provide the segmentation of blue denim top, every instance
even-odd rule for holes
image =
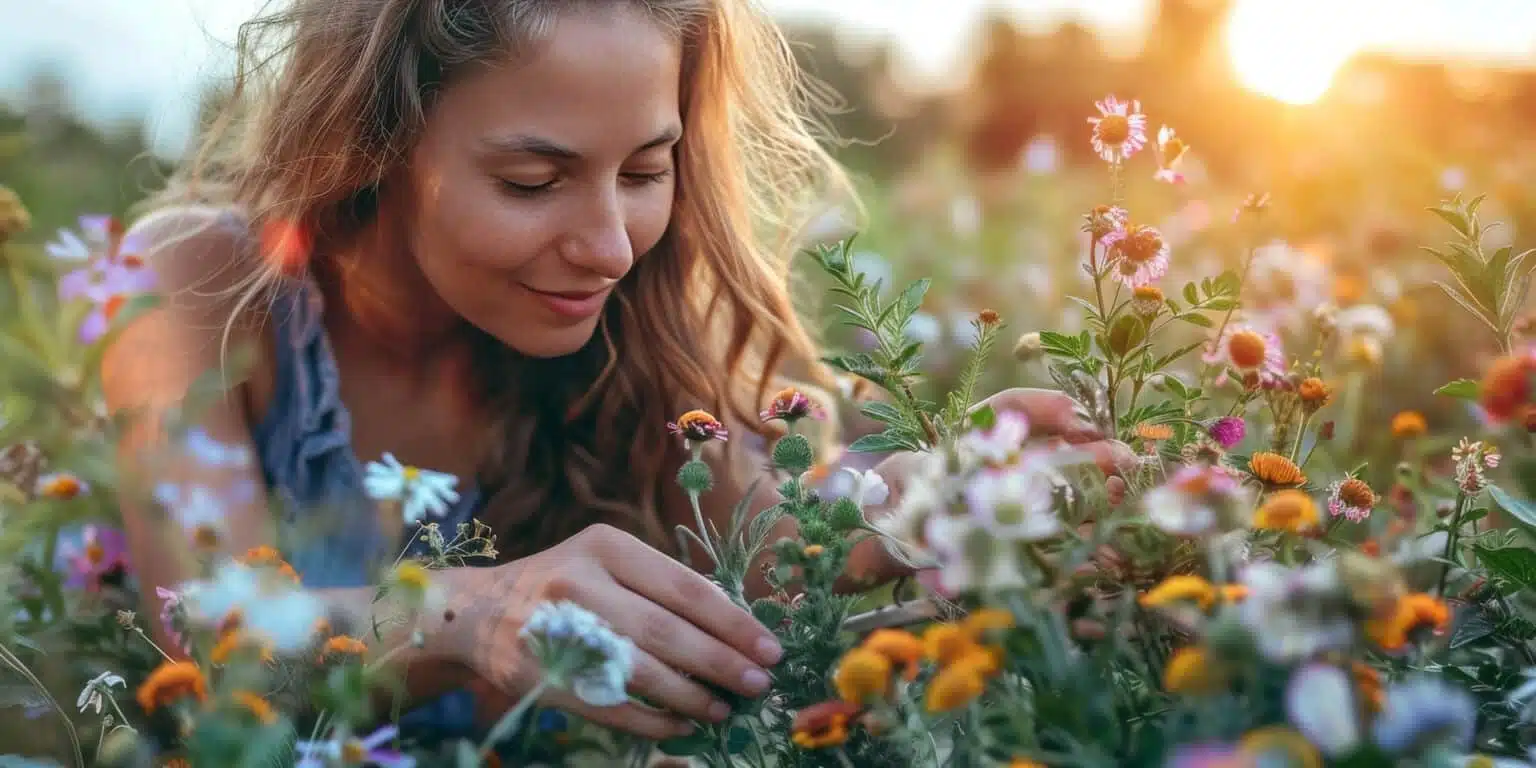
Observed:
[[[278,292],[271,313],[274,343],[275,387],[265,415],[253,429],[253,439],[267,488],[282,510],[283,550],[307,587],[360,587],[374,583],[378,565],[392,561],[408,543],[414,552],[424,543],[405,539],[413,533],[402,523],[396,530],[383,530],[373,503],[365,495],[363,462],[351,447],[351,418],[340,396],[340,375],[324,325],[322,293],[311,281],[295,281]],[[405,714],[401,723],[402,731],[427,739],[473,736],[473,695],[462,689]],[[461,499],[444,518],[435,520],[450,538],[459,522],[468,522],[480,507],[481,495],[476,487],[460,485]]]

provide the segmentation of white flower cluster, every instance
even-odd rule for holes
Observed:
[[[1092,461],[1087,455],[1026,446],[1030,424],[1021,414],[1000,413],[991,428],[969,432],[946,449],[923,456],[907,479],[906,487],[894,513],[876,523],[893,553],[916,567],[937,567],[939,590],[949,593],[1029,584],[1033,568],[1022,546],[1063,534],[1061,512],[1075,494],[1060,470],[1063,465]]]
[[[627,685],[633,674],[635,649],[631,640],[616,633],[597,615],[570,601],[544,602],[538,605],[519,633],[529,643],[546,674],[550,675],[556,684],[570,689],[580,700],[592,706],[609,707],[628,702]]]
[[[210,580],[190,582],[180,586],[181,604],[190,622],[214,628],[233,615],[238,615],[242,631],[270,644],[273,651],[282,654],[294,653],[308,647],[320,622],[325,616],[325,606],[321,599],[273,569],[253,566],[234,561],[224,561]]]

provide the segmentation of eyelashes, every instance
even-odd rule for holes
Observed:
[[[552,190],[558,182],[557,178],[543,183],[534,185],[522,184],[503,179],[498,179],[500,186],[506,191],[515,196],[528,198],[540,196]],[[633,186],[644,186],[663,182],[670,178],[673,173],[672,169],[664,170],[650,173],[630,173],[622,174],[621,178]]]

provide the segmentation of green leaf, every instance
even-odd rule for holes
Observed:
[[[1536,537],[1536,505],[1528,501],[1516,498],[1503,489],[1495,485],[1489,485],[1488,489],[1495,502],[1520,524],[1529,533]]]
[[[1214,298],[1206,301],[1200,308],[1215,311],[1224,311],[1234,309],[1238,306],[1237,300],[1226,298]]]
[[[1213,290],[1208,293],[1213,295],[1236,297],[1240,294],[1241,282],[1239,277],[1233,270],[1227,270],[1220,274],[1216,279],[1213,285]]]
[[[1167,375],[1162,380],[1165,386],[1182,400],[1188,400],[1188,391],[1183,382],[1175,376]],[[1157,367],[1161,367],[1160,363]]]
[[[886,452],[900,450],[919,450],[922,446],[888,430],[882,433],[866,435],[858,439],[848,446],[848,451],[861,453],[870,452]]]
[[[977,429],[990,429],[995,425],[997,418],[996,412],[991,405],[985,405],[971,411],[969,418],[970,424]]]
[[[1196,285],[1192,281],[1185,284],[1183,288],[1182,294],[1185,301],[1193,305],[1199,303],[1199,296]]]
[[[931,284],[930,279],[924,278],[909,285],[902,293],[899,300],[901,304],[903,313],[902,320],[904,325],[906,319],[920,308],[923,300]]]
[[[1477,400],[1480,396],[1480,382],[1468,379],[1458,379],[1445,384],[1435,390],[1433,394],[1468,400]]]
[[[1472,606],[1461,612],[1453,630],[1449,645],[1450,649],[1457,649],[1487,637],[1495,632],[1497,628],[1495,621],[1477,606]]]
[[[878,401],[872,401],[863,404],[860,408],[860,412],[872,419],[887,424],[905,424],[908,418],[900,409],[889,403]]]
[[[838,370],[865,378],[878,383],[886,381],[886,370],[878,364],[867,353],[856,353],[849,355],[822,357],[822,362]]]
[[[1202,341],[1197,341],[1184,346],[1157,359],[1152,368],[1156,371],[1161,370],[1190,352],[1198,348],[1205,343]],[[1180,385],[1182,389],[1182,381]]]
[[[657,748],[664,753],[673,756],[691,756],[701,754],[709,749],[714,745],[715,740],[707,728],[696,728],[693,732],[686,736],[661,741],[657,743]]]
[[[1460,212],[1456,210],[1447,208],[1430,208],[1429,210],[1436,215],[1462,235],[1470,237],[1471,233],[1470,224],[1465,216]]]
[[[1202,328],[1210,328],[1214,327],[1214,322],[1208,317],[1197,312],[1190,312],[1177,316],[1177,319]]]
[[[1476,545],[1474,549],[1481,564],[1490,572],[1524,589],[1536,588],[1536,550],[1525,548],[1509,548],[1491,549]]]
[[[1043,349],[1050,355],[1074,359],[1078,359],[1081,355],[1078,349],[1078,338],[1048,331],[1042,331],[1040,335]]]

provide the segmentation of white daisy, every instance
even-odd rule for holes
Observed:
[[[453,475],[401,464],[391,453],[384,453],[381,462],[369,462],[366,467],[364,482],[365,492],[375,501],[402,502],[404,522],[412,525],[420,523],[426,516],[441,517],[447,514],[451,506],[459,501],[460,495],[455,489],[459,479]]]
[[[889,497],[889,488],[883,477],[873,470],[860,470],[853,468],[844,468],[839,471],[851,477],[852,490],[846,495],[862,508],[870,506],[878,506],[886,503]]]
[[[93,710],[95,714],[101,714],[103,707],[103,692],[113,687],[127,687],[124,678],[110,671],[101,673],[85,684],[77,698],[77,708],[83,714],[89,709]]]

